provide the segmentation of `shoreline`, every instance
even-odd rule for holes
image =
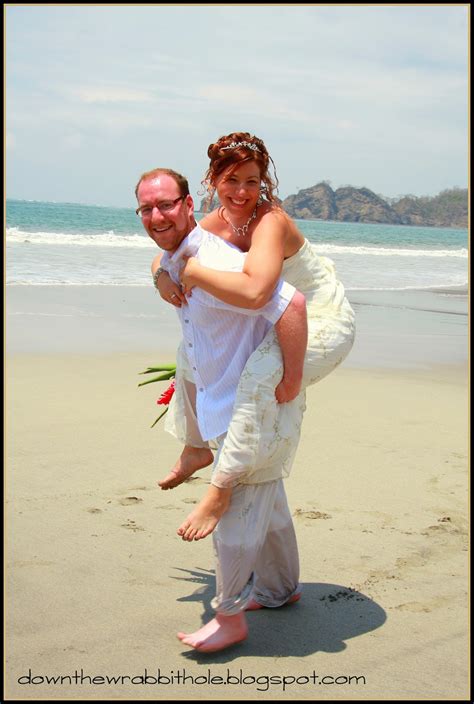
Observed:
[[[7,290],[6,317],[6,354],[29,352],[43,354],[99,354],[144,352],[150,355],[150,366],[158,358],[168,360],[175,352],[181,338],[179,322],[173,308],[162,301],[152,287],[109,286],[8,286]],[[437,365],[468,366],[467,319],[468,297],[421,291],[350,291],[348,297],[355,310],[357,331],[354,347],[343,364],[343,368],[428,369]]]

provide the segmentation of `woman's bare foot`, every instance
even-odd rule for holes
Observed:
[[[244,640],[248,634],[248,629],[244,614],[240,613],[232,616],[227,616],[217,613],[216,617],[197,631],[190,634],[186,634],[181,632],[177,634],[178,638],[185,644],[190,646],[201,652],[213,652],[221,650]]]
[[[232,488],[224,489],[219,488],[211,484],[205,496],[179,528],[177,532],[184,540],[190,541],[202,539],[208,535],[213,531],[221,517],[228,508],[232,492]]]
[[[260,609],[265,607],[257,602],[255,600],[251,599],[248,604],[245,610],[250,611]],[[300,600],[301,596],[301,592],[294,595],[287,600],[282,606],[294,603]]]
[[[211,464],[214,459],[212,452],[207,448],[198,448],[189,446],[185,446],[179,458],[169,474],[162,480],[157,483],[164,490],[176,487],[190,477],[194,472]]]

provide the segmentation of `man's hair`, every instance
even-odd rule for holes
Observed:
[[[186,177],[173,170],[164,168],[156,168],[156,169],[143,173],[140,178],[136,186],[135,191],[136,197],[138,201],[138,189],[142,181],[151,179],[159,176],[160,175],[167,175],[174,179],[180,191],[180,196],[185,196],[189,195],[189,186]]]

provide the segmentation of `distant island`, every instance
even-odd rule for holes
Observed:
[[[366,188],[357,188],[350,186],[343,186],[334,191],[326,180],[286,198],[280,203],[284,210],[291,216],[298,219],[319,220],[422,226],[466,228],[468,224],[468,189],[454,188],[444,190],[434,197],[406,195],[396,199],[385,198]],[[201,201],[201,211],[205,211],[206,198]],[[218,201],[213,201],[213,208],[218,205]]]

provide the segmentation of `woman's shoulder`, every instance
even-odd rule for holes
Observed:
[[[279,229],[286,229],[288,226],[288,215],[279,207],[269,203],[265,202],[259,209],[257,225],[276,227]]]
[[[284,254],[285,259],[291,256],[300,249],[304,242],[304,237],[290,216],[278,205],[266,204],[267,208],[262,214],[255,232],[255,243],[264,240],[269,241],[269,235],[275,241],[283,242]]]
[[[217,209],[207,214],[201,219],[199,223],[202,228],[208,231],[218,234],[219,231],[225,226],[225,222],[220,214],[219,209]]]
[[[280,206],[276,205],[266,204],[266,210],[262,212],[261,216],[258,224],[263,226],[262,228],[270,227],[277,230],[287,238],[300,237],[304,239],[293,220]]]

